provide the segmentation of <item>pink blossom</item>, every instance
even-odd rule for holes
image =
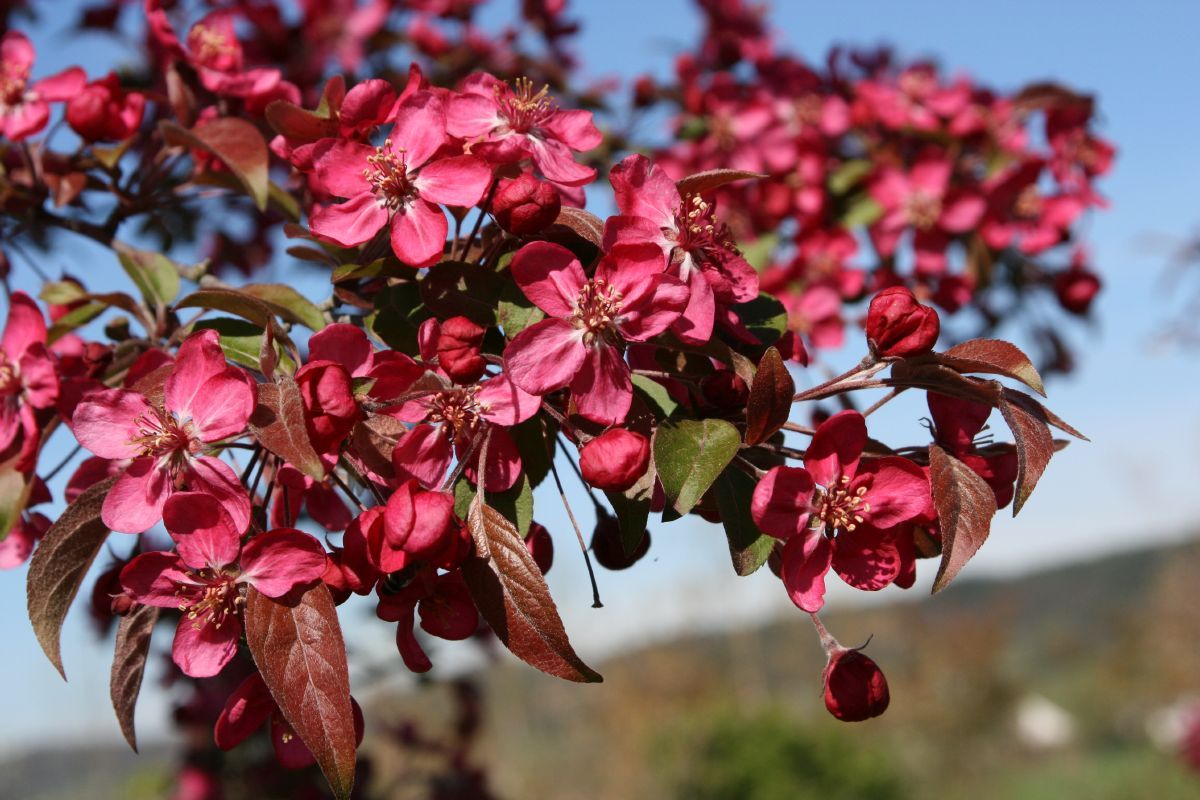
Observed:
[[[10,30],[0,40],[0,134],[13,141],[20,141],[43,130],[49,118],[49,103],[68,100],[82,90],[86,82],[86,74],[79,67],[71,67],[57,74],[31,83],[30,77],[36,52],[25,34]]]
[[[314,232],[348,248],[370,241],[385,226],[389,226],[393,251],[400,260],[414,267],[428,267],[440,259],[448,230],[447,219],[438,204],[469,208],[480,201],[492,177],[486,163],[474,155],[435,157],[446,140],[446,116],[442,101],[434,94],[421,91],[410,96],[397,110],[389,137],[382,146],[372,147],[363,143],[341,140],[335,141],[315,158],[317,176],[332,194],[346,198],[347,202],[321,207],[312,213],[311,226]]]
[[[19,448],[18,470],[27,471],[33,468],[40,441],[40,426],[36,416],[39,410],[53,408],[58,398],[60,386],[55,361],[47,349],[47,329],[42,313],[35,302],[23,292],[13,292],[10,297],[9,314],[0,343],[0,453]]]
[[[251,586],[269,598],[281,598],[296,588],[320,580],[327,564],[323,548],[314,538],[296,529],[282,528],[253,536],[243,545],[240,538],[245,526],[237,524],[219,501],[206,493],[180,492],[172,496],[163,506],[163,521],[176,546],[176,552],[158,551],[139,554],[121,571],[121,584],[140,603],[182,611],[173,646],[173,659],[184,673],[194,678],[215,676],[234,657],[242,631],[243,586]]]
[[[536,92],[532,82],[525,78],[518,79],[511,87],[488,73],[477,73],[465,79],[461,94],[451,97],[448,108],[448,131],[453,136],[468,140],[472,151],[495,163],[508,163],[531,158],[539,171],[550,181],[568,186],[581,186],[595,179],[596,170],[576,163],[572,153],[591,150],[601,144],[602,136],[592,122],[592,114],[588,111],[559,109],[545,86]]]
[[[685,342],[704,343],[711,338],[717,306],[745,302],[757,297],[759,289],[757,274],[739,253],[726,226],[714,220],[714,206],[695,195],[682,198],[676,185],[661,168],[638,154],[625,159],[613,169],[610,175],[620,215],[608,219],[605,230],[605,244],[648,242],[660,247],[671,265],[670,270],[688,287],[688,303],[683,313],[673,326],[673,331]]]
[[[831,566],[851,585],[864,590],[877,590],[895,581],[903,568],[903,544],[890,528],[928,512],[931,505],[929,483],[922,469],[905,458],[889,457],[861,460],[868,439],[864,417],[856,411],[840,411],[820,425],[806,451],[803,468],[782,466],[771,469],[760,481],[753,495],[750,512],[762,532],[784,540],[782,579],[794,603],[803,610],[815,613],[824,605],[825,575]]]
[[[215,330],[204,330],[186,339],[165,383],[162,401],[153,401],[139,392],[126,389],[102,389],[87,393],[77,407],[73,419],[75,436],[88,451],[107,459],[131,461],[105,499],[101,519],[114,531],[140,533],[160,521],[164,504],[173,493],[185,489],[207,492],[217,498],[240,529],[249,524],[249,502],[235,472],[223,461],[205,453],[206,446],[242,433],[256,403],[255,385],[243,371],[227,365]]]
[[[631,374],[622,352],[624,342],[645,342],[669,328],[687,305],[687,288],[676,278],[663,272],[665,261],[658,245],[615,244],[601,260],[592,279],[588,280],[578,260],[565,247],[547,242],[533,242],[522,247],[510,264],[513,278],[528,298],[551,317],[523,330],[510,341],[505,353],[506,372],[517,387],[538,396],[569,386],[578,413],[605,426],[623,422],[632,402]]]

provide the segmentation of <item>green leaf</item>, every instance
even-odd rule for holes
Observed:
[[[861,193],[850,200],[842,216],[841,222],[845,227],[850,228],[869,225],[875,222],[882,216],[883,210],[882,206],[869,195],[865,193]]]
[[[51,305],[66,305],[80,300],[84,300],[89,296],[84,288],[74,281],[65,280],[51,282],[44,285],[38,297]]]
[[[491,327],[497,323],[496,311],[501,291],[505,282],[496,272],[485,269],[478,265],[452,261],[445,261],[431,267],[420,284],[420,296],[425,305],[442,319],[461,315],[484,327]]]
[[[728,541],[729,550],[734,568],[738,575],[745,576],[754,572],[766,562],[774,547],[776,539],[760,533],[750,513],[751,499],[756,486],[755,480],[738,469],[726,469],[714,484],[715,498]]]
[[[181,286],[180,276],[174,262],[161,254],[137,249],[115,241],[113,247],[124,270],[137,287],[148,304],[153,307],[170,305],[178,296]]]
[[[506,337],[510,340],[526,328],[535,323],[542,320],[545,316],[544,312],[529,300],[514,282],[506,281],[501,291],[498,305],[497,322],[503,330]]]
[[[694,420],[684,419],[669,419],[661,424],[655,432],[653,443],[654,465],[668,501],[680,515],[685,514],[695,506],[738,452],[741,437],[737,429],[731,423],[717,419]]]
[[[26,505],[32,486],[23,473],[9,466],[5,466],[0,472],[0,541],[4,540],[15,525]]]
[[[249,284],[240,288],[241,291],[263,302],[280,318],[302,325],[314,331],[320,331],[326,326],[324,315],[314,304],[290,286],[282,284]]]
[[[606,491],[605,493],[613,509],[619,527],[622,549],[627,557],[632,557],[641,543],[646,533],[655,478],[653,469],[648,469],[634,486],[623,492]]]
[[[769,263],[770,259],[778,244],[780,238],[777,233],[772,232],[763,235],[748,243],[740,248],[743,258],[757,271],[761,273]]]
[[[217,318],[198,321],[194,326],[194,330],[212,329],[217,331],[220,335],[219,343],[227,358],[233,363],[262,372],[260,357],[262,353],[264,329],[248,321],[231,318]],[[295,365],[284,349],[276,341],[274,345],[278,359],[287,372],[294,372]]]
[[[266,210],[269,196],[269,152],[265,141],[257,128],[249,122],[235,117],[223,117],[200,122],[190,130],[168,121],[160,122],[160,128],[167,143],[203,150],[219,158],[236,176],[260,210]]]
[[[202,308],[223,311],[250,321],[264,328],[274,323],[274,313],[271,307],[254,297],[237,289],[218,287],[210,287],[193,292],[178,302],[175,308]]]
[[[416,283],[405,283],[386,287],[375,296],[376,310],[366,318],[365,323],[372,334],[393,349],[408,353],[418,353],[417,335],[420,324],[431,316],[429,309],[424,306],[420,298],[419,288]]]
[[[635,393],[639,394],[653,412],[658,419],[666,419],[678,408],[678,404],[663,385],[644,375],[633,374],[632,381]]]
[[[490,506],[504,515],[506,519],[514,525],[522,537],[527,535],[533,519],[533,492],[528,476],[523,473],[520,480],[508,490],[501,492],[487,491],[487,501]],[[475,487],[466,478],[460,478],[454,486],[455,512],[459,517],[465,519],[477,494]]]
[[[786,332],[788,316],[783,304],[777,298],[762,292],[756,299],[732,306],[739,319],[759,341],[764,346],[773,344]]]
[[[827,183],[831,192],[838,195],[844,195],[872,171],[873,165],[870,160],[862,159],[854,159],[845,162],[829,175]]]
[[[551,434],[548,445],[540,416],[536,416],[507,430],[517,447],[521,456],[524,473],[533,487],[538,486],[550,472],[551,459],[556,447],[556,438]]]

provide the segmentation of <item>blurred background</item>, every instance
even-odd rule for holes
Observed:
[[[1019,520],[998,516],[988,543],[953,588],[930,598],[933,564],[923,561],[917,587],[874,594],[831,590],[828,623],[847,645],[872,640],[870,652],[887,673],[893,700],[886,716],[850,726],[829,719],[820,700],[821,654],[809,625],[767,570],[743,579],[732,575],[721,529],[690,518],[654,530],[651,553],[631,570],[599,574],[604,609],[593,609],[583,564],[551,487],[538,490],[539,517],[560,544],[549,583],[578,653],[606,675],[600,686],[566,685],[475,643],[431,642],[432,678],[416,680],[396,658],[393,627],[374,620],[372,603],[353,597],[347,609],[355,694],[367,713],[366,754],[380,797],[615,798],[1064,798],[1200,797],[1200,779],[1178,755],[1183,719],[1200,697],[1200,494],[1195,490],[1200,436],[1192,281],[1187,265],[1190,238],[1200,230],[1200,98],[1198,94],[1200,5],[1162,1],[1134,5],[1071,1],[983,3],[847,1],[839,3],[776,2],[771,21],[792,50],[818,61],[832,45],[891,45],[905,58],[927,57],[1004,90],[1049,78],[1097,96],[1101,134],[1119,147],[1116,169],[1098,185],[1113,207],[1091,215],[1083,234],[1105,284],[1087,327],[1077,332],[1077,364],[1048,387],[1052,408],[1092,439],[1059,453]],[[162,797],[174,775],[180,742],[211,730],[192,727],[152,663],[137,713],[143,756],[127,753],[106,699],[111,641],[98,639],[80,608],[68,618],[63,651],[70,681],[65,686],[40,651],[24,614],[24,568],[0,575],[2,658],[0,662],[0,798]],[[670,76],[673,56],[697,38],[700,18],[685,0],[610,0],[572,5],[583,26],[574,46],[586,75],[630,81],[643,72]],[[77,63],[98,74],[131,55],[122,43],[70,28],[81,3],[66,0],[29,30],[45,74]],[[84,245],[71,245],[46,271],[70,270],[97,286],[125,279]],[[922,408],[897,402],[881,415],[880,438],[916,431]],[[264,279],[306,286],[294,265],[273,263]],[[500,27],[515,4],[496,1],[482,17]],[[590,509],[585,498],[575,505],[586,530]],[[604,214],[602,190],[591,205]]]

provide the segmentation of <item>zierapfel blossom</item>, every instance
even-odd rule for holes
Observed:
[[[681,196],[675,182],[659,167],[640,155],[631,155],[615,166],[609,174],[620,214],[607,220],[605,228],[605,244],[610,247],[618,243],[651,243],[661,248],[668,261],[670,271],[689,287],[688,305],[671,329],[684,341],[691,343],[706,343],[711,337],[719,306],[750,301],[757,297],[759,289],[757,273],[740,254],[727,227],[716,219],[714,206],[697,195]]]
[[[13,292],[9,299],[9,314],[0,343],[0,454],[19,447],[18,469],[25,470],[32,469],[40,440],[40,434],[36,415],[39,410],[52,408],[57,400],[60,386],[55,361],[47,349],[47,329],[42,313],[35,302],[23,292]]]
[[[326,568],[326,554],[318,541],[300,530],[281,528],[258,534],[243,543],[240,536],[245,526],[237,524],[227,512],[225,506],[210,495],[198,492],[180,492],[171,497],[163,506],[163,522],[177,550],[140,553],[121,570],[121,585],[139,603],[181,611],[172,649],[173,660],[185,674],[196,678],[216,675],[234,657],[242,633],[243,587],[252,586],[265,596],[278,599],[298,587],[319,581]]]
[[[864,416],[854,410],[836,413],[818,427],[806,451],[803,468],[781,466],[769,470],[756,486],[751,505],[751,514],[762,532],[784,540],[782,578],[793,603],[812,614],[824,607],[825,575],[832,566],[847,583],[863,590],[878,590],[894,581],[903,569],[901,546],[889,529],[928,512],[932,503],[928,479],[920,467],[903,457],[862,458],[868,436]]]
[[[549,94],[547,86],[537,90],[528,78],[519,78],[511,86],[488,74],[477,73],[465,79],[460,93],[451,97],[447,109],[448,131],[453,136],[467,140],[472,151],[494,163],[512,163],[529,157],[546,179],[565,186],[581,186],[595,179],[596,170],[575,162],[573,153],[591,150],[601,143],[603,137],[592,121],[591,111],[560,109]]]
[[[578,259],[564,246],[546,242],[531,242],[516,253],[511,264],[511,275],[526,296],[550,317],[529,327],[513,337],[504,353],[507,373],[514,384],[530,394],[539,396],[569,386],[578,413],[604,426],[624,422],[632,401],[631,373],[622,351],[624,342],[644,342],[666,331],[687,305],[688,288],[676,278],[664,272],[665,259],[658,245],[616,245],[602,258],[592,279],[588,280]]]
[[[355,141],[335,141],[315,159],[316,172],[324,187],[334,195],[346,198],[346,202],[315,209],[310,220],[313,232],[348,248],[370,241],[383,227],[389,226],[392,250],[400,260],[416,268],[435,264],[441,256],[449,229],[446,216],[438,204],[468,208],[479,202],[493,177],[490,167],[478,156],[457,154],[442,158],[437,152],[446,142],[446,114],[443,101],[433,93],[422,91],[409,96],[397,109],[385,144],[375,147]]]
[[[49,103],[68,100],[81,91],[86,83],[86,74],[78,67],[70,67],[52,76],[31,82],[30,78],[35,57],[35,51],[28,38],[18,31],[10,30],[0,39],[0,135],[13,141],[20,141],[42,130],[49,120]]]
[[[106,459],[131,461],[106,497],[102,509],[102,521],[116,532],[141,533],[161,520],[164,503],[173,493],[185,489],[209,493],[221,502],[237,527],[245,529],[250,519],[250,505],[236,473],[224,461],[206,453],[207,446],[243,432],[256,404],[255,383],[241,370],[227,365],[216,330],[204,330],[189,337],[181,346],[159,402],[130,389],[102,389],[89,392],[77,406],[72,420],[76,437],[87,450]]]

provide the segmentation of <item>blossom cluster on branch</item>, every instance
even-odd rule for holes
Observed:
[[[40,75],[30,38],[10,29],[0,43],[0,220],[5,284],[26,265],[44,278],[39,299],[12,289],[0,351],[0,567],[28,566],[29,616],[43,649],[62,672],[58,638],[66,611],[106,543],[119,555],[92,592],[99,620],[119,618],[111,698],[128,741],[151,636],[160,618],[174,621],[173,663],[186,677],[211,680],[246,652],[254,662],[216,720],[215,744],[232,749],[268,720],[282,766],[320,765],[336,796],[350,795],[363,721],[352,697],[338,608],[355,595],[372,598],[380,620],[395,624],[400,661],[414,673],[433,669],[426,642],[492,635],[531,666],[569,681],[602,680],[571,646],[543,576],[565,538],[578,540],[586,567],[628,568],[648,552],[651,528],[692,514],[723,525],[738,576],[769,567],[797,607],[811,616],[829,660],[822,678],[828,710],[843,721],[877,717],[890,701],[884,674],[865,653],[841,645],[820,620],[829,572],[861,591],[914,585],[918,559],[940,558],[934,591],[946,587],[983,543],[997,508],[1022,508],[1070,426],[1035,398],[1045,390],[1036,364],[1013,344],[989,336],[1004,322],[1051,343],[1043,366],[1062,370],[1069,356],[1054,311],[1030,299],[1047,290],[1069,314],[1084,315],[1099,286],[1073,233],[1114,153],[1092,130],[1093,101],[1049,83],[1006,95],[881,52],[836,52],[820,70],[779,49],[759,10],[736,0],[701,0],[708,30],[695,51],[677,58],[674,84],[637,80],[627,119],[576,83],[564,2],[523,2],[523,26],[491,37],[474,23],[478,0],[310,0],[293,16],[268,0],[198,4],[144,0],[145,68],[127,73]],[[559,468],[573,470],[598,512],[589,548],[568,505],[573,531],[550,531],[535,520],[532,489],[550,478],[567,504]],[[137,291],[116,291],[80,269],[48,277],[30,251],[54,251],[69,236],[103,245]],[[930,440],[886,445],[868,432],[872,413],[905,392],[926,396]],[[269,263],[323,280],[319,297],[254,278]],[[861,358],[847,372],[821,374],[826,351],[855,345]],[[79,447],[48,471],[41,455],[63,427]],[[89,9],[85,26],[117,27],[124,2]],[[616,213],[602,217],[585,210],[585,186],[611,195]],[[673,121],[643,144],[631,133],[665,107]],[[994,410],[1012,432],[1012,444],[981,436]],[[75,465],[60,498],[47,485],[66,465]],[[56,520],[33,509],[59,498],[68,504]]]

